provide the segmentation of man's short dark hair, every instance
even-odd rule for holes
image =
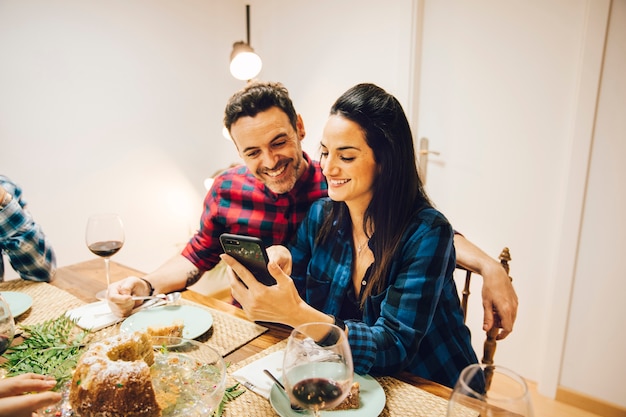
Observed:
[[[287,89],[280,82],[265,82],[255,81],[248,84],[242,89],[234,94],[229,100],[225,109],[224,124],[230,133],[231,125],[236,122],[239,118],[248,116],[253,117],[259,113],[274,107],[280,108],[288,117],[292,126],[296,131],[297,115]]]

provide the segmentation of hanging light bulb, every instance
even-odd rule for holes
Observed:
[[[250,80],[257,76],[260,72],[262,67],[262,63],[261,59],[250,45],[250,6],[246,4],[247,42],[240,41],[233,43],[233,50],[231,54],[230,71],[234,78],[241,80]]]
[[[260,72],[262,67],[262,63],[261,59],[250,46],[242,41],[238,41],[233,46],[233,52],[231,53],[230,72],[236,79],[243,80],[250,80],[257,76]]]

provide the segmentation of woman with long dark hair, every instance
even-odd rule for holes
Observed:
[[[322,136],[320,163],[328,184],[328,197],[313,204],[289,248],[271,246],[269,270],[278,284],[267,288],[254,280],[250,273],[228,256],[222,256],[244,282],[246,287],[231,274],[231,289],[251,319],[283,323],[294,327],[303,323],[319,321],[334,322],[346,330],[352,350],[355,372],[362,374],[391,374],[403,370],[452,387],[463,367],[478,361],[471,346],[469,330],[464,324],[458,294],[452,276],[456,264],[453,242],[453,229],[445,217],[432,206],[419,177],[410,126],[401,105],[395,97],[374,84],[359,84],[345,92],[333,105]]]

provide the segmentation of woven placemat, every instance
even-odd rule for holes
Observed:
[[[23,280],[19,279],[9,281],[0,283],[0,291],[15,291],[24,293],[30,296],[33,300],[31,308],[21,315],[15,318],[16,324],[27,325],[37,324],[49,320],[55,319],[68,310],[84,305],[85,303],[71,294],[50,284]]]
[[[378,377],[376,379],[385,391],[386,399],[386,404],[380,416],[389,417],[405,417],[409,416],[422,417],[445,417],[447,412],[447,400],[392,377]],[[267,399],[249,390],[226,405],[225,416],[249,416],[253,417],[262,416],[277,416]],[[229,369],[228,383],[232,385],[237,382],[231,377],[232,373],[246,365],[269,354],[282,349],[286,348],[286,341],[282,341],[251,357],[244,361],[232,365]],[[469,412],[467,417],[475,417],[479,413]],[[355,416],[361,416],[355,409]]]
[[[12,280],[0,284],[0,291],[18,291],[27,294],[33,298],[33,305],[28,311],[16,318],[16,324],[32,325],[57,318],[67,310],[81,306],[86,303],[69,293],[50,284],[20,280]],[[195,339],[214,348],[223,356],[227,355],[267,331],[267,328],[185,299],[181,299],[178,303],[182,305],[192,305],[208,310],[213,318],[213,325],[206,333]],[[120,323],[103,329],[93,334],[96,340],[119,334]]]

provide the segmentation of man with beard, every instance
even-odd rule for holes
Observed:
[[[121,316],[128,315],[138,302],[132,300],[130,295],[143,295],[155,293],[167,293],[185,288],[197,282],[204,272],[211,270],[219,263],[222,250],[218,237],[223,233],[241,234],[260,238],[267,245],[286,245],[295,233],[300,222],[306,215],[311,204],[327,194],[327,186],[318,162],[311,159],[302,149],[301,142],[305,136],[304,124],[300,115],[296,112],[287,90],[282,84],[273,82],[252,82],[232,96],[226,105],[224,123],[245,165],[233,167],[217,176],[205,199],[200,228],[187,244],[183,251],[143,278],[131,277],[111,284],[108,293],[109,304],[114,312]],[[491,328],[495,321],[494,312],[500,317],[502,327],[499,338],[506,337],[512,329],[517,309],[517,298],[507,274],[497,261],[491,258],[460,235],[455,235],[455,242],[458,262],[484,276],[483,301],[485,308],[485,329]]]

